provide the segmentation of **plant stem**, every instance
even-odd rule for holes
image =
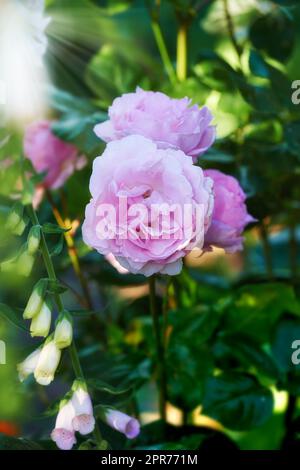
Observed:
[[[170,82],[174,85],[176,82],[176,77],[174,69],[164,40],[161,29],[157,20],[153,19],[152,18],[151,25],[156,42],[165,70],[169,78]]]
[[[67,246],[69,257],[73,267],[75,273],[78,279],[82,289],[85,299],[87,309],[92,310],[93,308],[91,297],[88,285],[85,277],[80,265],[79,259],[76,247],[73,236],[69,232],[65,232],[64,236]],[[53,214],[58,224],[61,228],[65,229],[69,228],[65,222],[54,202],[51,193],[47,190],[47,197],[52,209]]]
[[[181,21],[179,27],[177,37],[177,65],[176,69],[177,73],[177,77],[179,81],[184,81],[187,76],[187,37],[188,25],[187,21]]]
[[[273,269],[272,256],[271,247],[269,242],[268,233],[268,232],[265,224],[263,220],[260,226],[260,237],[261,239],[265,262],[266,271],[269,279],[273,279]]]
[[[152,317],[154,336],[156,346],[157,362],[158,381],[159,395],[159,406],[160,418],[164,421],[166,421],[166,381],[165,358],[164,349],[161,334],[159,320],[159,316],[156,308],[155,291],[155,274],[149,278],[149,289],[150,309]]]
[[[237,54],[240,65],[241,65],[241,60],[242,50],[236,39],[233,22],[229,9],[228,0],[223,0],[224,9],[227,26],[228,32],[229,35],[233,46],[236,53]]]
[[[298,269],[297,262],[297,244],[296,233],[296,229],[295,225],[291,225],[289,230],[290,234],[289,244],[290,258],[290,263],[291,277],[294,284],[296,283],[297,279],[297,274]]]
[[[44,233],[41,230],[41,249],[43,258],[48,275],[50,280],[57,281],[56,274],[48,248]],[[76,378],[82,378],[84,381],[84,375],[81,367],[79,358],[74,339],[73,340],[69,349],[72,364]],[[37,214],[36,213],[32,206],[27,206],[28,213],[33,225],[40,225]],[[64,311],[64,306],[61,297],[59,293],[54,293],[54,298],[60,313]],[[94,436],[98,447],[101,446],[102,440],[101,434],[97,423],[95,423],[95,427]]]
[[[288,397],[288,402],[284,419],[285,429],[285,433],[281,446],[282,449],[288,448],[291,444],[291,440],[293,440],[295,433],[295,426],[293,426],[293,420],[296,409],[297,401],[297,396],[295,395],[289,394]]]

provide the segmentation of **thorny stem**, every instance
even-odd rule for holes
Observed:
[[[155,292],[155,274],[149,278],[149,290],[150,308],[152,319],[157,358],[158,385],[159,391],[159,406],[160,418],[164,421],[166,421],[166,379],[165,360],[165,356],[163,343],[161,335],[159,317],[156,307]]]
[[[50,254],[48,248],[46,240],[43,231],[41,234],[41,250],[46,269],[50,280],[57,281],[57,277],[55,271]],[[74,339],[73,340],[71,346],[68,348],[69,350],[72,365],[76,378],[80,378],[84,380],[84,375],[81,366],[77,350]],[[37,214],[30,204],[27,209],[29,216],[33,225],[40,225]],[[95,423],[94,437],[98,447],[102,446],[102,437],[97,423]],[[64,306],[60,294],[56,292],[54,296],[58,309],[60,313],[64,311]]]

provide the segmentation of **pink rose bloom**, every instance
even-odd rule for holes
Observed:
[[[214,182],[214,209],[211,224],[205,236],[205,247],[210,250],[212,245],[218,247],[222,248],[228,253],[233,253],[243,249],[243,244],[244,238],[241,236],[247,224],[256,220],[247,212],[247,208],[245,204],[246,195],[240,186],[238,181],[233,177],[216,170],[205,170],[205,176],[210,177]]]
[[[62,186],[68,178],[72,175],[74,171],[83,168],[86,163],[86,159],[84,155],[79,156],[78,149],[73,145],[65,142],[55,136],[51,130],[51,121],[39,121],[30,125],[26,130],[24,140],[24,152],[26,157],[32,162],[33,166],[37,173],[46,173],[42,186],[49,189],[56,189]]]
[[[204,176],[202,169],[198,167],[181,151],[172,149],[159,149],[155,143],[141,136],[133,135],[108,144],[102,156],[95,159],[90,184],[91,200],[86,208],[85,219],[82,229],[84,242],[104,255],[113,254],[122,267],[133,273],[139,273],[149,276],[157,272],[173,275],[180,273],[183,258],[193,247],[203,248],[204,235],[209,225],[213,207],[213,184],[211,179]]]
[[[196,105],[191,105],[191,101],[187,98],[179,99],[173,99],[160,92],[145,91],[138,87],[136,92],[123,95],[115,99],[109,110],[109,120],[95,126],[95,134],[107,143],[132,134],[141,135],[155,141],[160,148],[166,148],[170,147],[182,150],[185,154],[193,157],[194,161],[212,145],[215,139],[215,127],[210,125],[213,118],[207,107],[200,108]]]
[[[117,410],[108,409],[105,414],[105,421],[110,427],[123,434],[129,439],[134,439],[139,435],[140,431],[140,425],[138,420],[129,416],[126,414]]]

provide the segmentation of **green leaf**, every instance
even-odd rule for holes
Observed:
[[[287,15],[280,11],[277,10],[258,18],[252,25],[250,29],[250,39],[252,43],[256,48],[265,52],[277,60],[281,62],[287,61],[293,49],[295,41],[295,27],[294,23]]]
[[[131,7],[133,3],[134,0],[106,0],[106,6],[105,11],[108,15],[112,15],[119,14],[125,11]],[[98,6],[103,7],[103,0],[91,0]]]
[[[300,120],[298,120],[289,123],[285,125],[284,133],[285,137],[289,150],[293,153],[299,158],[300,150]]]
[[[272,0],[273,3],[286,7],[289,7],[298,6],[299,4],[298,0]]]
[[[52,130],[57,136],[63,140],[69,141],[78,146],[78,148],[85,152],[90,153],[95,152],[97,148],[101,145],[100,141],[96,136],[93,131],[94,126],[98,123],[106,119],[107,115],[99,110],[98,108],[89,101],[85,99],[76,97],[67,92],[51,87],[50,90],[50,98],[53,107],[61,113],[61,118],[52,124]]]
[[[271,417],[273,408],[273,397],[270,391],[259,384],[255,377],[240,373],[224,373],[216,377],[209,378],[206,383],[203,401],[203,408],[202,413],[211,417],[221,422],[224,426],[236,431],[246,430],[261,426]]]
[[[68,289],[62,284],[57,280],[49,279],[48,278],[47,291],[51,294],[61,294],[67,291]]]
[[[122,387],[116,387],[106,383],[106,382],[102,381],[99,379],[89,379],[88,382],[88,386],[94,389],[114,395],[119,395],[127,393],[133,390],[131,386],[126,388]]]
[[[42,227],[44,233],[47,234],[60,234],[65,233],[71,230],[71,226],[70,228],[63,228],[56,224],[49,223],[45,223]]]
[[[43,448],[37,443],[33,441],[27,439],[10,437],[3,434],[0,434],[0,450],[43,450]]]
[[[13,309],[6,305],[2,303],[0,305],[0,316],[7,320],[12,324],[23,330],[28,331],[28,330],[25,326],[23,321],[22,314],[18,315]]]
[[[57,256],[60,255],[63,249],[64,243],[64,237],[65,236],[61,235],[58,242],[55,245],[53,249],[52,249],[50,253],[51,257]]]
[[[213,365],[210,347],[207,342],[212,335],[217,325],[219,319],[217,314],[211,310],[204,310],[200,308],[190,309],[179,309],[168,315],[169,323],[172,327],[171,334],[169,339],[166,358],[167,362],[168,378],[168,398],[174,405],[189,411],[193,409],[201,403],[204,382],[207,376],[212,370]]]
[[[269,339],[271,328],[285,311],[296,315],[300,315],[300,305],[295,295],[293,287],[282,283],[264,283],[245,286],[241,287],[236,293],[232,301],[227,307],[227,313],[224,318],[225,326],[225,330],[231,333],[243,333],[248,336],[252,336],[255,340],[264,341]]]
[[[246,367],[249,372],[253,369],[257,372],[267,377],[274,379],[278,379],[278,370],[272,357],[262,349],[261,345],[249,337],[241,335],[233,336],[235,335],[230,335],[219,338],[218,348],[223,347],[223,354],[226,347],[228,357],[237,359],[240,366]]]

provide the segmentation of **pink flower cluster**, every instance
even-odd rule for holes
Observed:
[[[135,93],[126,94],[115,100],[109,111],[109,120],[94,127],[96,134],[108,144],[102,156],[95,159],[90,184],[91,200],[86,209],[85,219],[82,230],[85,243],[112,260],[115,266],[120,265],[120,272],[125,269],[133,273],[139,273],[149,276],[158,272],[173,275],[181,272],[182,258],[195,247],[208,251],[213,245],[231,253],[241,249],[243,241],[242,233],[246,225],[254,220],[247,212],[244,193],[236,179],[215,170],[203,170],[194,162],[214,143],[216,129],[211,125],[212,115],[206,107],[201,109],[196,105],[191,105],[188,99],[172,99],[162,93],[148,92],[137,88]]]
[[[51,438],[61,450],[70,450],[76,442],[75,433],[76,431],[83,435],[89,434],[94,430],[95,424],[95,420],[93,414],[93,406],[89,395],[84,386],[79,385],[74,391],[70,400],[62,402],[56,421],[55,428],[51,434]]]

